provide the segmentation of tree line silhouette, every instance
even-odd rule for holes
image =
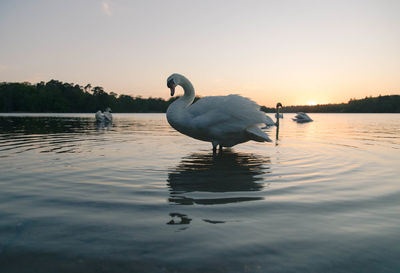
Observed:
[[[50,80],[48,83],[42,82],[35,84],[25,83],[0,83],[0,112],[59,112],[63,113],[74,112],[81,113],[94,112],[110,107],[115,112],[125,113],[134,112],[165,112],[169,104],[177,98],[172,98],[167,101],[161,98],[143,98],[139,96],[135,97],[127,95],[118,95],[112,92],[108,93],[100,86],[93,87],[89,84],[84,87],[73,83],[65,83],[55,80]]]
[[[284,106],[281,112],[292,113],[300,112],[315,113],[400,113],[400,95],[389,95],[381,96],[376,97],[366,97],[363,99],[350,99],[349,103],[329,104],[308,105],[292,106]],[[262,106],[261,109],[265,112],[271,113],[275,112],[275,108],[270,108]]]
[[[82,86],[71,83],[65,83],[55,80],[51,80],[46,83],[42,82],[35,84],[31,84],[27,82],[21,83],[10,83],[6,82],[0,83],[0,112],[41,112],[84,113],[95,112],[110,106],[113,112],[126,113],[131,113],[166,112],[168,106],[178,97],[173,97],[168,100],[160,98],[143,98],[139,96],[134,97],[127,95],[118,95],[113,92],[107,93],[102,87],[98,86],[93,87],[89,84]],[[392,95],[390,96],[367,97],[363,99],[351,99],[348,103],[334,104],[329,104],[310,106],[289,106],[283,107],[283,112],[293,112],[330,113],[400,113],[400,95]],[[262,106],[260,109],[266,112],[275,112],[275,109]]]

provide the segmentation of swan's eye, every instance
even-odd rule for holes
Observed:
[[[167,82],[167,87],[170,88],[171,88],[176,85],[173,79],[169,79]]]

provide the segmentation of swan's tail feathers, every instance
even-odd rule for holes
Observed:
[[[266,133],[262,131],[259,127],[254,125],[246,129],[247,134],[249,135],[250,139],[259,142],[272,142],[272,141]]]
[[[267,128],[271,126],[272,126],[276,125],[274,121],[267,115],[265,115],[264,118],[265,119],[264,122]]]

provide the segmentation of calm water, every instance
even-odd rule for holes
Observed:
[[[164,114],[114,114],[114,123],[108,127],[96,127],[94,116],[85,114],[9,115],[1,114],[0,122],[0,272],[400,272],[400,114],[312,114],[313,123],[295,124],[288,113],[281,122],[278,142],[269,144],[249,142],[224,151],[223,155],[212,157],[211,144],[191,139],[176,132],[168,125]],[[268,131],[275,139],[275,127]]]

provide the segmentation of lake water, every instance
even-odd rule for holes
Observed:
[[[277,143],[261,143],[249,142],[224,151],[221,155],[213,156],[211,144],[195,140],[178,133],[169,126],[164,114],[115,114],[112,126],[96,126],[93,114],[0,114],[0,272],[7,272],[400,272],[400,114],[310,114],[315,122],[299,125],[291,120],[292,114],[286,114],[281,122]],[[275,140],[275,127],[267,132]]]

